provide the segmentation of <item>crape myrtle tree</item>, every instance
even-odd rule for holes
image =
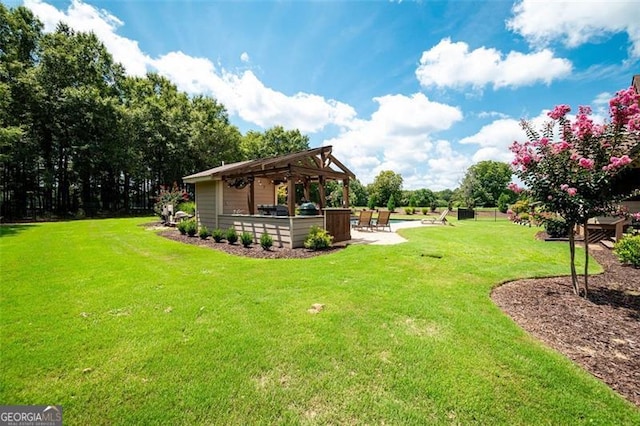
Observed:
[[[589,218],[601,215],[616,214],[621,200],[633,194],[619,194],[613,189],[612,182],[632,161],[629,154],[640,145],[640,108],[638,104],[640,97],[632,88],[618,92],[610,101],[610,121],[602,125],[594,123],[590,117],[591,109],[582,105],[573,121],[567,117],[571,107],[564,105],[557,106],[547,115],[552,119],[543,127],[541,136],[527,121],[521,122],[529,140],[523,143],[514,142],[510,148],[515,155],[513,163],[515,173],[522,181],[533,199],[540,202],[543,210],[559,214],[569,224],[569,239],[572,287],[575,294],[588,297],[588,244],[585,244],[585,264],[583,286],[580,286],[575,267],[575,242],[573,230],[577,224],[583,225],[587,242],[586,225]],[[558,129],[559,140],[554,140],[554,129]],[[512,183],[509,188],[518,191],[522,190]]]

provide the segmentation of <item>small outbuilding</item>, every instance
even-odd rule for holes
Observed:
[[[276,246],[293,248],[302,247],[310,228],[316,226],[326,229],[336,242],[350,240],[349,180],[355,178],[354,174],[332,154],[332,146],[324,146],[282,156],[227,164],[184,177],[182,181],[195,185],[196,218],[199,226],[224,229],[234,228],[239,232],[251,232],[256,243],[264,233],[270,234]],[[325,183],[329,180],[341,181],[343,186],[343,204],[341,208],[326,208]],[[319,201],[317,207],[308,203],[297,206],[295,197],[296,187],[301,186],[305,201],[310,200],[312,183],[318,183]],[[287,205],[278,205],[278,188],[286,187]]]

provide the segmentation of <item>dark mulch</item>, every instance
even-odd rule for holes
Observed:
[[[225,252],[229,254],[253,258],[274,259],[308,258],[335,252],[344,248],[344,245],[336,245],[326,250],[316,251],[300,248],[293,249],[277,247],[272,247],[268,250],[264,250],[259,244],[253,244],[246,249],[239,241],[234,244],[229,244],[225,241],[217,243],[210,237],[205,240],[203,240],[197,236],[191,237],[182,234],[175,228],[167,228],[160,231],[158,234],[166,238],[184,243],[205,247]]]
[[[605,270],[603,274],[589,277],[590,292],[587,300],[573,294],[569,277],[521,280],[507,283],[493,290],[492,299],[525,330],[576,362],[633,403],[640,406],[640,269],[621,265],[612,252],[599,246],[590,246],[590,252]]]

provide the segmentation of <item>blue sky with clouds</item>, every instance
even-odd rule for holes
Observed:
[[[591,105],[602,120],[606,117],[607,101],[615,91],[629,86],[633,74],[640,74],[640,1],[434,1],[406,2],[366,1],[127,1],[57,1],[27,0],[6,2],[10,6],[25,4],[45,23],[45,31],[52,31],[61,19],[77,30],[95,32],[114,56],[134,76],[153,70],[171,79],[182,91],[213,96],[226,106],[232,122],[244,132],[280,125],[308,133],[312,146],[333,144],[334,152],[366,185],[382,170],[393,170],[403,176],[406,189],[429,188],[435,190],[457,187],[468,166],[482,160],[510,161],[509,144],[515,139],[525,139],[517,123],[521,117],[540,122],[555,104]]]

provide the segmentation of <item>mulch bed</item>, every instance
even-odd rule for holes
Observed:
[[[293,249],[278,247],[272,247],[268,250],[264,250],[259,244],[253,244],[246,249],[240,242],[233,244],[229,244],[225,241],[217,243],[210,237],[205,240],[203,240],[197,236],[191,237],[182,234],[175,228],[164,228],[157,234],[166,238],[188,244],[205,247],[235,255],[253,258],[274,259],[309,258],[334,252],[343,249],[345,245],[335,245],[328,249],[324,250],[315,251],[304,248],[299,248]]]
[[[574,361],[633,403],[640,407],[640,269],[621,265],[611,250],[591,245],[590,252],[606,272],[589,278],[589,295],[587,300],[573,294],[570,277],[563,277],[521,280],[507,283],[494,289],[492,296],[493,301],[525,330]]]

